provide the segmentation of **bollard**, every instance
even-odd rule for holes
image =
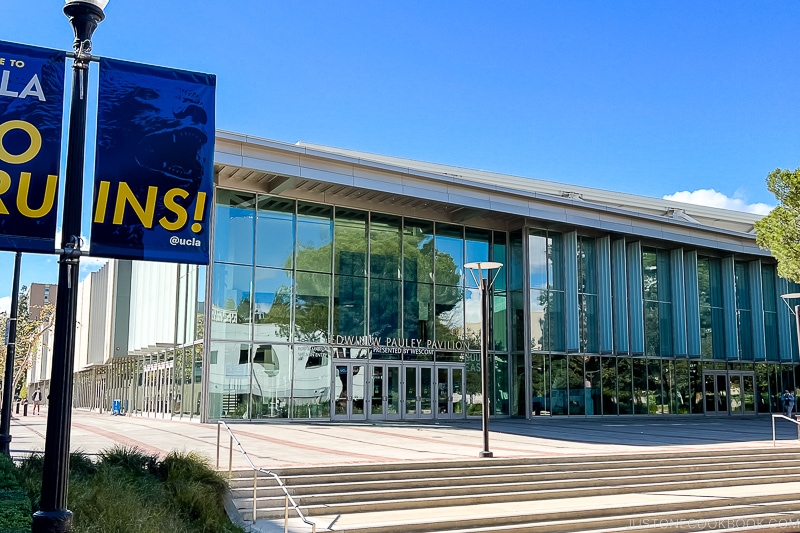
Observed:
[[[20,412],[20,401],[17,401],[16,404],[16,414],[18,415]]]
[[[26,401],[23,405],[23,416],[27,416],[28,407],[28,403]]]
[[[798,434],[798,440],[800,440],[800,415],[795,415],[795,418],[798,422],[797,428]]]

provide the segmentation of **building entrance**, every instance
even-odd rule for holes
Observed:
[[[361,360],[357,361],[335,361],[332,388],[333,416],[334,420],[356,420],[427,419],[450,419],[466,417],[465,393],[465,369],[463,365],[442,365]]]
[[[703,373],[705,408],[705,414],[729,414],[733,415],[742,414],[755,414],[756,399],[755,394],[755,376],[753,372],[707,371]]]

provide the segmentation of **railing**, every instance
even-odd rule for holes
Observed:
[[[782,418],[791,422],[798,426],[798,439],[800,439],[800,421],[793,419],[782,414],[772,414],[772,427],[773,447],[776,447],[776,435],[775,418]]]
[[[288,533],[288,528],[289,508],[290,504],[302,521],[306,524],[310,525],[312,529],[312,533],[316,533],[316,524],[308,520],[303,514],[294,500],[289,493],[278,475],[268,470],[256,467],[249,457],[246,451],[232,432],[229,426],[223,421],[218,421],[217,442],[216,467],[219,471],[221,440],[221,429],[223,425],[230,437],[229,450],[228,478],[232,476],[232,466],[233,448],[235,444],[246,459],[253,471],[253,521],[255,524],[257,517],[257,504],[258,476],[259,472],[273,477],[285,495],[284,520],[284,533]]]

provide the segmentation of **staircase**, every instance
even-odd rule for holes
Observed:
[[[398,533],[431,532],[465,533],[500,532],[523,533],[673,531],[800,531],[800,451],[755,450],[695,451],[604,456],[495,459],[409,463],[367,464],[275,469],[304,513],[317,524],[317,531],[331,530],[364,533]],[[284,519],[284,497],[271,478],[260,477],[257,504],[259,521]],[[234,473],[231,483],[231,495],[244,520],[252,521],[253,475],[251,471]],[[291,531],[311,531],[290,512]]]

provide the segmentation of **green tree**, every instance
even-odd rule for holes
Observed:
[[[771,212],[755,224],[757,244],[761,247],[769,250],[778,261],[778,275],[796,282],[800,282],[800,168],[793,170],[776,169],[767,176],[767,189],[774,194],[779,203]]]

